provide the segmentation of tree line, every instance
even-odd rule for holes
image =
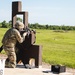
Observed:
[[[38,23],[30,24],[31,23],[28,24],[29,28],[34,29],[42,29],[55,30],[75,30],[75,26],[70,26],[60,25],[62,26],[56,25],[47,25],[49,24],[45,25],[42,25]],[[0,28],[8,28],[12,27],[12,21],[6,22],[4,19],[4,21],[0,23]]]
[[[29,24],[29,27],[33,29],[42,29],[55,30],[75,30],[75,26],[70,26],[60,25],[62,26],[56,25],[47,25],[49,24],[45,25],[41,25],[37,23],[33,24]]]

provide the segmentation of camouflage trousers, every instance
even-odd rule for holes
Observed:
[[[16,57],[15,48],[14,47],[10,48],[12,47],[4,47],[4,49],[8,57],[5,62],[5,67],[10,68],[15,68],[16,66]]]

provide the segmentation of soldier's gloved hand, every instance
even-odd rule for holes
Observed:
[[[28,32],[23,33],[23,37],[24,37],[28,34],[27,33]]]

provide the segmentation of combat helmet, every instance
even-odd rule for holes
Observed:
[[[18,21],[17,21],[15,25],[15,28],[19,29],[19,30],[24,28],[24,24],[22,22]]]

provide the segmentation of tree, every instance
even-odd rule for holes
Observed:
[[[2,28],[7,28],[8,26],[8,25],[5,20],[2,22]]]
[[[46,25],[46,29],[48,29],[48,25]]]
[[[9,27],[12,27],[12,21],[10,19],[9,23]]]
[[[17,17],[17,21],[22,21],[20,22],[24,21],[19,17]]]

